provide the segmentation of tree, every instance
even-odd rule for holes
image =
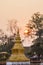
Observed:
[[[35,27],[35,28],[40,29],[43,25],[43,24],[41,24],[43,20],[43,15],[38,12],[36,13],[34,13],[32,17],[32,20],[30,21],[34,22],[36,26]]]
[[[16,35],[18,27],[17,24],[17,20],[13,19],[12,20],[8,20],[8,26],[7,30],[10,30],[7,32],[11,31],[9,32],[14,35],[15,33]]]
[[[43,22],[42,24],[43,20],[43,15],[38,12],[36,13],[34,13],[32,17],[32,20],[31,21],[35,23],[35,26],[34,26],[36,30],[37,40],[36,38],[33,42],[34,44],[35,45],[31,46],[33,52],[36,52],[38,54],[43,54],[42,52],[43,50]]]

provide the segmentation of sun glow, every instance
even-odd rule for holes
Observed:
[[[24,33],[27,34],[28,34],[28,30],[25,30]]]
[[[24,35],[27,36],[31,36],[31,33],[33,31],[29,28],[24,30]]]

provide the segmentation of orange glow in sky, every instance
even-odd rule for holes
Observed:
[[[23,32],[24,28],[24,27],[27,22],[31,17],[33,14],[34,13],[40,11],[38,12],[43,13],[43,0],[0,0],[0,28],[2,28],[5,32],[7,27],[8,21],[8,20],[13,19],[17,19],[19,27],[22,28],[22,32]],[[22,34],[22,33],[21,33],[21,34]]]
[[[25,30],[24,33],[27,34],[28,32],[28,30]]]
[[[14,18],[12,19],[17,19],[18,21],[19,27],[20,25],[23,29],[23,26],[25,26],[26,22],[30,19],[33,14],[33,13],[38,11],[42,13],[43,13],[43,0],[0,0],[0,28],[4,29],[5,30],[6,29],[8,20]]]

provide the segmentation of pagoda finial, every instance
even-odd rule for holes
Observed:
[[[18,27],[17,32],[15,39],[15,43],[12,49],[12,53],[9,59],[7,59],[11,62],[22,62],[26,61],[27,62],[31,60],[27,58],[24,53],[24,48],[22,43],[21,40],[19,33],[19,29]]]
[[[19,34],[19,27],[17,30],[17,34]]]

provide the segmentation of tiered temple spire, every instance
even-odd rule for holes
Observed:
[[[19,28],[18,30],[15,38],[15,43],[12,49],[12,53],[9,59],[10,62],[25,62],[31,60],[27,58],[24,53],[24,48],[22,44],[19,32]]]

